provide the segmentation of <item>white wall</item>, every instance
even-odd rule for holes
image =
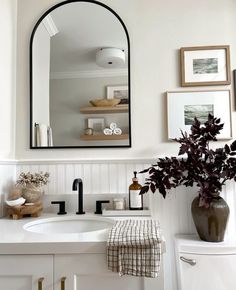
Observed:
[[[0,133],[1,137],[0,148],[0,159],[5,159],[14,158],[15,132],[15,93],[16,71],[16,22],[17,4],[17,0],[1,0],[0,19],[0,34],[2,39],[0,49]]]
[[[0,209],[0,218],[3,213],[3,207],[5,196],[8,192],[8,188],[12,181],[15,175],[15,165],[8,161],[10,159],[14,159],[15,151],[15,94],[16,72],[16,28],[17,6],[17,0],[1,0],[0,17],[0,34],[2,39],[0,49],[0,137]]]
[[[127,76],[119,77],[104,77],[82,78],[60,79],[50,79],[50,123],[52,128],[53,138],[53,144],[56,146],[93,146],[92,142],[81,141],[79,136],[84,134],[84,129],[88,127],[88,118],[105,118],[105,126],[109,126],[111,122],[116,122],[125,134],[128,130],[128,113],[124,114],[81,114],[79,110],[83,107],[86,107],[90,105],[89,101],[96,99],[106,98],[106,86],[123,85],[127,85]],[[120,141],[119,145],[128,144],[128,141]],[[105,145],[109,144],[106,140]],[[115,144],[111,141],[110,145]],[[101,145],[101,140],[98,144]]]
[[[50,36],[48,32],[43,23],[38,26],[37,32],[35,35],[33,45],[33,56],[34,60],[33,75],[33,94],[34,98],[33,111],[33,123],[32,125],[34,129],[34,123],[41,123],[50,126],[49,109],[49,87],[50,77],[49,79],[50,71]]]

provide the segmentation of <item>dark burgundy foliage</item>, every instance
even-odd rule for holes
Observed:
[[[226,181],[232,179],[236,182],[236,139],[230,146],[226,144],[224,147],[213,150],[209,146],[210,141],[217,141],[216,137],[223,128],[223,124],[220,123],[220,119],[209,114],[208,121],[202,125],[197,118],[194,119],[194,123],[191,127],[191,133],[189,134],[181,132],[182,137],[174,140],[180,144],[179,155],[184,155],[181,157],[171,157],[159,158],[156,164],[140,172],[141,173],[149,173],[149,176],[141,190],[142,195],[150,190],[154,193],[158,189],[161,195],[165,198],[169,189],[182,185],[188,187],[192,187],[195,183],[199,188],[199,193],[200,201],[199,206],[203,206],[208,207],[213,198],[217,198],[221,192],[222,188]]]

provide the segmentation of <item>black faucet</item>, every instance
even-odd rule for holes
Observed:
[[[83,210],[83,183],[81,178],[76,178],[78,179],[74,179],[72,187],[73,192],[74,191],[78,190],[78,212],[77,210],[76,214],[85,214],[85,212]]]
[[[59,215],[63,215],[68,213],[65,211],[65,201],[51,201],[51,204],[58,204],[59,206],[59,212],[57,214]]]

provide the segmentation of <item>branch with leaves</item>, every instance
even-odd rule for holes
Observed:
[[[232,179],[236,182],[236,139],[230,146],[225,143],[224,147],[215,149],[216,150],[210,148],[210,141],[217,141],[216,135],[217,136],[223,128],[224,124],[220,123],[220,119],[209,114],[207,121],[202,125],[197,118],[194,119],[194,123],[191,127],[191,133],[189,134],[181,132],[182,137],[174,139],[176,142],[180,143],[179,157],[171,157],[159,158],[156,164],[155,164],[139,173],[149,173],[149,176],[141,190],[142,195],[150,190],[154,193],[157,189],[165,199],[167,193],[171,188],[175,188],[181,185],[188,187],[192,187],[195,183],[199,189],[199,206],[209,207],[211,201],[219,196],[223,185],[225,185],[226,181]]]

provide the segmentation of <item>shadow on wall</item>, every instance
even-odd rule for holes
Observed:
[[[15,184],[13,180],[11,179],[9,179],[5,181],[2,187],[0,197],[0,217],[4,216],[6,215],[6,211],[4,206],[5,204],[5,200],[7,200],[9,196],[9,194],[13,188]]]

